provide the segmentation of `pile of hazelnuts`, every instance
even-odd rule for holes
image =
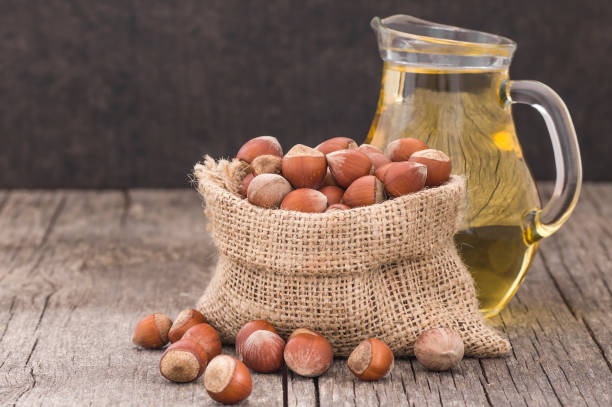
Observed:
[[[174,322],[162,314],[152,314],[139,321],[135,329],[132,341],[137,345],[149,349],[161,349],[171,342],[161,357],[159,368],[162,376],[171,381],[180,383],[193,381],[204,375],[204,386],[211,398],[223,404],[234,404],[246,399],[252,391],[252,380],[249,368],[260,373],[270,373],[278,371],[284,364],[296,374],[306,377],[318,377],[330,368],[334,356],[332,346],[322,334],[306,328],[299,328],[292,332],[286,342],[280,337],[272,324],[264,320],[248,321],[239,331],[235,339],[236,357],[222,353],[221,337],[201,313],[193,309],[186,309],[179,314]],[[447,370],[457,366],[463,357],[464,345],[460,335],[448,328],[437,328],[424,331],[416,340],[414,350],[416,357],[424,367],[435,371]],[[347,365],[352,374],[360,380],[373,381],[386,376],[393,367],[394,357],[389,347],[381,339],[369,338],[360,342],[347,359]]]
[[[325,141],[313,148],[300,144],[294,146],[284,156],[281,145],[275,137],[263,136],[249,140],[238,151],[236,158],[248,163],[251,171],[242,180],[238,192],[254,205],[266,208],[278,208],[302,212],[317,213],[348,209],[380,203],[389,197],[397,197],[440,185],[447,181],[451,172],[451,160],[445,153],[428,147],[423,141],[413,138],[398,139],[388,145],[385,152],[375,146],[367,144],[358,145],[354,140],[346,137],[336,137]]]

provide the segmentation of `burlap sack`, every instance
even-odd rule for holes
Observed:
[[[233,343],[237,331],[247,320],[264,319],[274,324],[280,335],[286,337],[295,328],[306,327],[319,331],[329,339],[337,356],[347,356],[363,338],[376,337],[386,342],[397,357],[411,355],[416,337],[427,328],[450,327],[458,331],[464,340],[466,355],[478,357],[498,356],[509,352],[509,342],[486,324],[478,312],[476,294],[471,276],[459,258],[453,240],[464,190],[463,178],[454,177],[445,185],[371,206],[323,214],[311,214],[256,207],[235,193],[247,167],[238,161],[216,161],[206,156],[205,163],[194,166],[198,189],[204,200],[215,244],[220,252],[215,275],[197,305],[217,330],[225,343]]]

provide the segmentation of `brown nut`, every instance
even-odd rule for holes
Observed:
[[[463,358],[464,352],[464,344],[460,335],[454,330],[447,328],[435,328],[427,330],[420,334],[415,343],[414,348],[414,352],[417,359],[424,367],[430,370],[439,371],[448,370],[457,366]]]
[[[322,183],[322,186],[338,186],[338,184],[331,173],[331,172],[328,167],[326,173],[326,174],[324,179]]]
[[[336,186],[326,186],[319,188],[319,191],[324,194],[327,198],[327,204],[332,205],[340,202],[344,193],[344,189],[340,187]]]
[[[264,155],[273,155],[281,157],[283,154],[281,145],[275,137],[267,136],[260,136],[252,139],[246,142],[239,150],[236,157],[250,164],[257,156]]]
[[[169,346],[162,356],[159,365],[160,372],[166,379],[180,383],[193,381],[201,376],[204,372],[208,361],[205,349],[195,342],[187,339],[182,339]]]
[[[331,173],[338,184],[346,189],[355,179],[370,173],[371,163],[368,157],[363,152],[356,150],[340,150],[331,153],[326,156]]]
[[[346,190],[342,198],[342,202],[352,208],[356,207],[372,205],[373,204],[382,202],[385,198],[383,183],[379,179],[372,175],[367,175],[359,178],[352,183]]]
[[[254,176],[252,173],[248,173],[243,179],[239,187],[238,192],[243,198],[247,198],[247,191],[251,181],[253,180]]]
[[[395,163],[391,162],[378,167],[375,171],[375,175],[380,181],[384,182],[384,177],[386,173],[390,166],[394,164]]]
[[[209,364],[205,372],[204,381],[205,388],[212,399],[223,404],[232,404],[237,403],[247,398],[250,394],[252,390],[252,381],[250,373],[246,365],[234,357],[229,355],[222,354],[214,358]]]
[[[277,333],[273,325],[268,322],[264,320],[252,320],[243,325],[236,335],[235,344],[236,352],[239,358],[242,358],[242,351],[243,345],[246,340],[252,333],[258,330],[266,330],[275,333]]]
[[[259,330],[252,332],[245,341],[242,348],[242,359],[247,366],[255,371],[262,373],[268,373],[276,371],[282,366],[285,343],[283,339],[275,333],[267,330]]]
[[[351,150],[357,148],[357,143],[352,139],[345,137],[336,137],[327,140],[314,147],[321,152],[326,155],[332,152],[340,150]]]
[[[394,360],[393,354],[389,347],[381,340],[374,338],[368,338],[360,343],[351,353],[346,363],[351,371],[358,379],[368,381],[377,380],[385,376],[392,368]]]
[[[394,141],[389,144],[386,149],[386,153],[389,158],[394,162],[403,161],[407,161],[414,152],[430,148],[424,142],[418,139],[412,138],[403,138]]]
[[[202,323],[193,326],[186,331],[181,340],[190,340],[197,343],[205,349],[207,355],[207,359],[210,360],[221,353],[222,347],[220,337],[216,330],[210,325],[206,323]]]
[[[413,153],[409,160],[411,162],[416,162],[427,166],[427,173],[426,186],[437,186],[442,184],[447,181],[451,173],[451,160],[446,154],[441,151],[433,149],[427,149]]]
[[[255,158],[254,158],[250,165],[252,172],[255,176],[266,173],[273,174],[280,174],[281,170],[281,164],[282,158],[278,156],[272,155],[261,155]]]
[[[330,212],[346,210],[351,209],[349,206],[341,203],[337,203],[337,204],[330,205],[326,210],[325,212]]]
[[[288,338],[288,340],[292,339],[295,336],[299,334],[307,334],[311,335],[324,336],[319,333],[310,329],[306,328],[298,328],[293,331],[292,332]]]
[[[183,334],[190,328],[194,325],[207,322],[206,318],[202,314],[196,310],[192,309],[185,309],[178,315],[171,327],[169,331],[168,335],[170,342],[175,342],[182,338]]]
[[[300,188],[290,192],[290,193],[286,195],[281,204],[281,209],[309,213],[323,213],[327,207],[327,199],[324,194],[314,189],[304,188]]]
[[[364,144],[366,143],[362,144],[358,147],[358,150],[363,152],[367,154],[369,153],[373,153],[384,154],[383,150],[371,144]]]
[[[162,347],[168,343],[168,332],[173,322],[168,317],[162,314],[151,314],[139,321],[135,328],[132,340],[133,343],[144,348],[151,349],[157,349]]]
[[[378,148],[374,146],[366,144],[363,144],[357,149],[367,155],[370,160],[372,166],[371,173],[374,174],[377,169],[382,166],[392,161]]]
[[[284,359],[288,367],[297,374],[307,377],[314,377],[319,376],[328,370],[333,361],[333,351],[330,343],[322,335],[315,333],[304,332],[291,335],[285,347],[284,354]]]
[[[427,167],[421,164],[412,162],[397,162],[388,168],[385,174],[384,182],[384,186],[387,192],[392,196],[397,197],[422,190],[424,188],[427,175]]]
[[[298,144],[291,148],[282,159],[282,175],[296,188],[317,188],[322,182],[326,174],[327,168],[327,162],[325,156],[319,151],[304,145]]]
[[[293,189],[287,180],[281,176],[276,174],[261,174],[261,175],[254,177],[247,190],[247,197],[250,203],[265,208],[275,208],[279,206],[285,196]]]

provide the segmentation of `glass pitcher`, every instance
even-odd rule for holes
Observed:
[[[399,138],[412,137],[422,139],[432,148],[442,150],[451,157],[454,173],[466,175],[467,181],[466,213],[459,231],[455,238],[460,254],[474,278],[478,292],[481,312],[487,317],[496,315],[514,295],[523,279],[537,248],[539,240],[552,234],[566,221],[576,204],[580,192],[582,176],[581,161],[577,140],[569,112],[560,97],[546,85],[533,81],[513,81],[508,78],[508,69],[516,45],[512,40],[491,34],[438,24],[403,15],[396,15],[384,19],[374,18],[371,24],[377,35],[379,50],[384,63],[381,90],[377,110],[366,141],[383,149],[390,142]],[[512,103],[524,103],[535,107],[544,118],[552,141],[557,175],[554,191],[549,201],[543,208],[531,173],[525,162],[515,131],[511,110]]]

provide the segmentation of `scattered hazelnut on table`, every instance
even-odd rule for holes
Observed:
[[[406,161],[410,158],[413,153],[420,150],[424,150],[429,148],[426,143],[418,139],[412,138],[403,138],[390,142],[386,149],[386,154],[390,159],[390,160],[395,162]]]
[[[243,345],[246,340],[252,333],[258,330],[266,330],[275,333],[277,333],[273,325],[265,320],[253,320],[244,324],[238,332],[236,336],[235,343],[236,354],[237,354],[239,358],[242,358],[242,353]]]
[[[447,181],[451,173],[451,160],[446,154],[441,151],[433,149],[428,149],[422,150],[413,153],[408,162],[416,162],[425,165],[427,168],[426,186],[437,186]]]
[[[262,155],[257,157],[252,161],[250,165],[252,173],[256,176],[262,174],[266,173],[275,174],[280,174],[281,170],[281,164],[282,158],[278,156],[272,155]]]
[[[387,192],[392,196],[397,197],[422,190],[424,188],[427,175],[427,166],[413,162],[395,162],[387,170],[384,177],[384,186]]]
[[[356,150],[340,150],[327,154],[327,160],[331,173],[338,184],[346,189],[355,179],[370,174],[371,164],[370,159],[363,152]]]
[[[279,207],[284,197],[293,189],[287,180],[281,176],[276,174],[262,174],[253,178],[247,190],[247,197],[249,202],[257,206],[268,208],[275,208]]]
[[[285,343],[283,339],[276,333],[266,330],[256,330],[244,341],[242,348],[242,360],[247,366],[255,371],[262,373],[270,373],[278,370],[282,366],[283,360],[283,354]]]
[[[333,362],[333,350],[331,345],[326,338],[319,334],[314,332],[305,330],[299,333],[293,333],[288,340],[284,350],[284,358],[285,362],[290,369],[297,374],[307,377],[315,377],[319,376],[327,371]]]
[[[205,349],[207,355],[207,359],[210,360],[221,353],[222,349],[222,345],[219,334],[217,332],[212,326],[206,323],[200,323],[189,328],[185,333],[181,339],[190,340],[197,343]]]
[[[166,315],[155,313],[147,316],[139,321],[134,331],[132,342],[137,345],[149,349],[157,349],[162,347],[167,344],[169,340],[168,335],[172,322]]]
[[[182,339],[169,346],[162,356],[160,361],[159,368],[162,375],[169,380],[182,383],[192,381],[198,378],[203,374],[207,364],[208,359],[205,349],[197,343],[188,339]]]
[[[340,150],[349,150],[356,149],[358,146],[356,142],[353,139],[345,137],[336,137],[327,140],[314,147],[321,152],[326,155],[332,152]]]
[[[439,371],[448,370],[457,366],[463,358],[464,352],[464,344],[460,335],[454,330],[447,328],[436,328],[427,330],[420,334],[415,343],[414,352],[417,359],[424,367],[430,370]]]
[[[168,335],[170,342],[175,342],[182,338],[183,334],[190,328],[194,325],[207,322],[206,318],[202,314],[196,310],[192,309],[186,309],[180,312],[175,320],[170,329]]]
[[[267,136],[260,136],[252,139],[246,142],[239,150],[236,157],[237,158],[250,164],[256,157],[263,155],[273,155],[281,157],[283,153],[281,145],[275,137]]]
[[[342,198],[342,203],[352,208],[355,207],[366,206],[382,202],[385,198],[384,187],[382,182],[373,175],[367,175],[359,178],[351,183],[351,184],[346,190]]]
[[[247,398],[250,394],[252,390],[252,381],[250,373],[246,365],[234,357],[229,355],[222,354],[216,357],[209,363],[204,375],[204,385],[210,397],[216,401],[225,404],[232,404],[237,403]]]
[[[377,380],[385,376],[392,368],[394,360],[393,354],[388,346],[381,340],[374,338],[368,338],[360,343],[351,353],[347,361],[348,368],[355,376],[361,380],[370,381]]]
[[[325,211],[328,205],[327,197],[321,192],[317,190],[308,188],[300,188],[292,191],[285,196],[281,204],[281,209],[288,210],[310,213],[320,213]]]
[[[317,150],[301,144],[297,144],[289,150],[282,159],[282,174],[291,184],[294,188],[318,188],[325,177],[327,169],[327,161],[324,154]]]

